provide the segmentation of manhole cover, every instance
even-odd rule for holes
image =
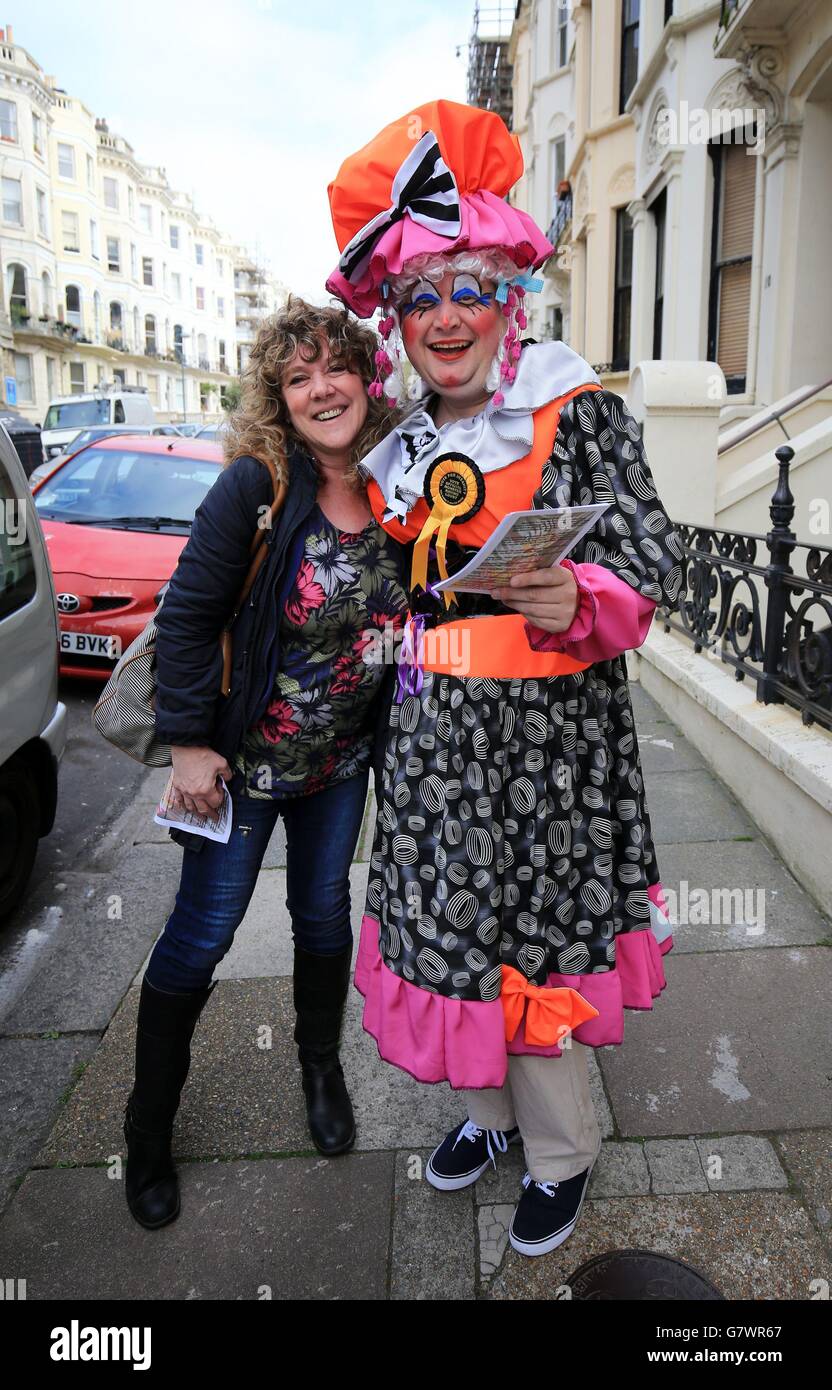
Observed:
[[[599,1256],[581,1266],[567,1281],[574,1300],[595,1301],[627,1300],[634,1301],[654,1300],[667,1301],[724,1301],[724,1296],[698,1271],[678,1259],[662,1256],[646,1250],[632,1249],[615,1251]]]

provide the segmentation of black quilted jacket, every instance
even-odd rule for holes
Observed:
[[[188,542],[183,550],[158,615],[156,733],[161,741],[175,745],[208,746],[223,754],[231,765],[247,729],[262,716],[271,697],[280,655],[279,619],[301,561],[306,520],[316,500],[317,480],[313,464],[305,455],[295,451],[289,459],[290,483],[285,503],[266,539],[268,551],[250,595],[233,628],[233,663],[231,692],[226,698],[219,693],[222,667],[219,638],[244,582],[250,562],[249,548],[260,517],[273,499],[269,471],[253,457],[241,457],[223,471],[197,511]],[[389,706],[395,683],[395,668],[389,667],[378,699],[379,719],[375,766],[382,757]]]

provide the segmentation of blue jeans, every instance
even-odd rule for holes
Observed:
[[[272,831],[279,816],[284,817],[287,841],[287,900],[295,944],[315,954],[335,954],[351,944],[349,871],[361,825],[369,777],[368,770],[318,793],[282,800],[263,800],[233,796],[233,827],[227,845],[205,839],[199,851],[184,849],[180,884],[175,906],[152,953],[146,973],[151,985],[174,994],[202,990],[210,983],[215,967],[228,951],[249,904]]]

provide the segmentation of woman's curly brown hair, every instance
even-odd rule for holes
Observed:
[[[224,442],[225,466],[243,454],[273,461],[280,477],[288,478],[288,457],[293,446],[309,451],[291,425],[282,389],[283,370],[299,348],[306,361],[317,361],[324,339],[333,358],[346,363],[368,386],[376,374],[375,354],[379,345],[374,331],[360,323],[344,308],[313,306],[297,296],[290,296],[284,308],[265,320],[258,331],[247,366],[241,377],[241,403],[230,417]],[[399,413],[375,398],[368,398],[368,416],[356,439],[351,454],[347,480],[357,492],[365,487],[356,465],[388,433],[399,418]]]

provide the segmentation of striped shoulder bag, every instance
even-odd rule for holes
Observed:
[[[93,725],[103,737],[139,762],[152,767],[171,765],[171,747],[158,741],[155,734],[156,666],[156,619],[163,602],[163,598],[153,617],[119,659],[91,715]],[[232,654],[232,629],[237,616],[247,599],[266,554],[266,534],[283,505],[287,490],[287,483],[279,478],[272,460],[262,460],[272,476],[273,496],[268,519],[259,524],[250,546],[251,560],[245,581],[232,612],[220,635],[222,658],[221,695],[228,696],[231,688]]]

